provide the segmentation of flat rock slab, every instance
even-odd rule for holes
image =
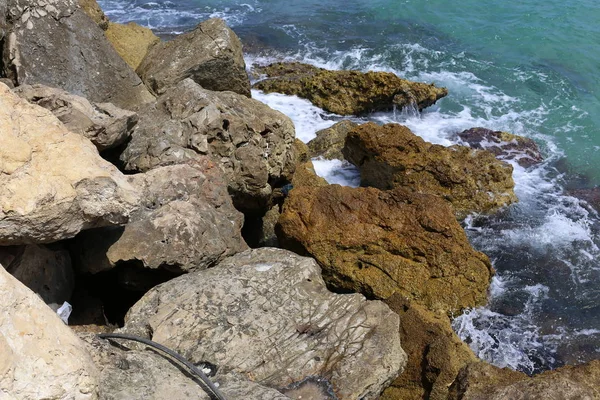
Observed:
[[[359,294],[343,295],[333,294],[327,290],[315,261],[280,249],[264,248],[244,252],[225,260],[214,268],[177,278],[156,287],[147,293],[127,314],[123,332],[144,336],[174,349],[193,362],[207,361],[225,370],[230,370],[247,376],[261,385],[281,389],[294,385],[311,384],[310,380],[318,376],[326,381],[339,399],[375,399],[389,382],[401,372],[407,359],[400,345],[397,315],[380,301],[367,301]]]

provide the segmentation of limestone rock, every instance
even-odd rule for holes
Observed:
[[[143,103],[152,101],[153,97],[144,86],[133,70],[125,63],[105,37],[103,31],[79,7],[78,0],[8,0],[8,18],[13,24],[5,41],[2,64],[4,73],[19,85],[37,83],[60,88],[74,94],[82,96],[92,102],[109,102],[126,109],[131,109]]]
[[[107,30],[109,26],[109,20],[106,16],[101,8],[98,4],[96,0],[78,0],[80,8],[103,30]]]
[[[95,273],[112,268],[119,262],[130,261],[140,262],[146,268],[156,269],[161,268],[180,273],[203,269],[213,266],[225,258],[248,248],[241,235],[243,215],[234,208],[219,168],[206,157],[198,162],[187,165],[177,165],[158,168],[143,174],[133,175],[130,179],[133,185],[139,188],[142,200],[141,206],[131,217],[130,221],[123,230],[105,229],[85,232],[77,237],[77,252],[80,256],[80,263],[87,272]]]
[[[6,17],[7,7],[7,0],[0,0],[0,40],[1,40],[5,37],[6,33],[7,25]]]
[[[149,28],[143,27],[133,22],[127,24],[109,23],[108,27],[105,34],[109,41],[113,45],[117,52],[127,63],[132,69],[136,70],[151,47],[160,42],[160,40]]]
[[[91,103],[85,98],[70,94],[63,90],[37,84],[35,85],[22,85],[12,91],[16,94],[32,103],[50,110],[71,132],[80,134],[91,140],[100,151],[115,147],[123,143],[129,138],[132,128],[137,122],[137,113],[121,109],[110,103]]]
[[[208,154],[222,168],[236,208],[244,212],[256,212],[264,209],[272,194],[272,185],[285,180],[295,165],[296,155],[294,148],[294,126],[288,117],[255,100],[230,92],[215,92],[204,89],[190,79],[186,79],[170,89],[154,103],[139,111],[140,120],[132,134],[132,138],[121,157],[128,171],[146,171],[159,166],[177,164],[196,159],[202,154]]]
[[[328,128],[316,132],[316,138],[312,139],[308,144],[311,158],[318,157],[322,157],[329,160],[334,159],[344,160],[342,149],[344,146],[347,134],[352,130],[358,126],[358,124],[349,120],[343,120]]]
[[[391,73],[385,72],[331,71],[300,63],[275,63],[268,66],[255,68],[257,73],[265,75],[269,78],[256,83],[252,86],[267,93],[276,92],[297,96],[307,99],[317,106],[327,111],[342,115],[359,115],[377,111],[390,110],[395,107],[403,108],[408,107],[416,108],[420,110],[434,104],[438,100],[448,94],[447,89],[436,87],[432,84],[413,82],[402,79]]]
[[[241,253],[222,262],[217,267],[176,278],[154,288],[132,307],[126,317],[123,332],[145,336],[174,349],[193,362],[205,361],[225,370],[232,370],[268,387],[283,388],[312,379],[321,378],[329,382],[338,399],[375,399],[380,392],[403,368],[406,358],[400,346],[398,330],[399,317],[380,301],[367,301],[359,294],[340,295],[329,292],[326,288],[317,265],[312,259],[301,257],[281,249],[263,248]]]
[[[37,294],[48,304],[54,303],[60,305],[65,301],[70,300],[74,287],[74,275],[71,264],[71,259],[68,251],[59,245],[54,245],[50,247],[42,245],[27,245],[21,246],[0,247],[0,260],[8,272],[31,290]]]
[[[95,227],[124,224],[139,202],[139,193],[115,167],[101,158],[93,144],[86,138],[68,131],[60,121],[48,111],[36,105],[30,104],[14,94],[5,86],[0,83],[0,174],[0,185],[3,189],[0,195],[0,245],[6,245],[50,242],[73,237],[81,230]]]
[[[400,188],[385,192],[374,188],[352,188],[335,185],[321,187],[297,187],[292,190],[285,202],[277,230],[280,245],[296,252],[314,257],[323,269],[324,279],[334,288],[359,292],[371,298],[386,299],[396,292],[435,311],[458,313],[463,309],[486,303],[487,290],[493,271],[488,258],[471,247],[463,230],[456,220],[448,203],[436,196],[413,193]]]
[[[453,331],[448,316],[436,314],[415,303],[408,301],[397,294],[385,301],[392,310],[400,315],[400,329],[403,348],[408,356],[408,363],[405,371],[384,392],[380,398],[382,400],[447,400],[449,386],[453,383],[461,368],[472,362],[476,362],[477,358],[469,348]]]
[[[0,306],[0,379],[0,393],[16,399],[33,400],[41,399],[56,400],[62,399],[89,400],[98,399],[98,372],[81,342],[49,307],[36,295],[13,277],[0,266],[0,295],[2,299]]]
[[[162,400],[166,399],[175,400],[211,400],[209,396],[199,384],[171,363],[168,359],[153,351],[136,350],[130,341],[118,340],[114,341],[130,349],[126,351],[94,335],[81,334],[100,372],[100,397],[105,400]],[[234,373],[226,374],[218,374],[210,379],[219,385],[219,389],[227,399],[270,400],[284,400],[288,398],[276,390],[265,387],[250,381]]]
[[[484,128],[471,128],[458,134],[459,138],[468,143],[471,148],[478,149],[484,149],[490,152],[500,159],[505,160],[516,160],[518,164],[524,167],[529,167],[538,164],[544,160],[536,143],[531,139],[506,132],[492,130]]]
[[[327,181],[323,178],[318,176],[315,171],[312,161],[308,161],[301,164],[296,167],[296,170],[292,179],[292,187],[310,186],[311,187],[324,186],[328,185]]]
[[[489,152],[456,145],[448,147],[432,144],[413,134],[407,127],[396,124],[377,125],[372,122],[360,126],[348,134],[343,152],[346,159],[358,167],[361,172],[361,185],[377,187],[384,190],[396,187],[404,187],[416,192],[437,195],[451,202],[459,219],[465,218],[470,212],[489,213],[517,201],[513,189],[512,166],[497,159]]]
[[[240,40],[222,19],[214,18],[201,23],[192,31],[178,36],[170,41],[160,43],[150,49],[137,69],[139,75],[147,86],[155,93],[159,95],[165,92],[171,86],[175,85],[186,78],[190,78],[206,89],[216,91],[232,91],[250,97],[250,83],[246,72]]]

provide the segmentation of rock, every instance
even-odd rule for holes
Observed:
[[[113,45],[117,52],[127,63],[132,69],[136,70],[151,47],[160,42],[160,40],[149,28],[143,27],[133,22],[127,24],[122,24],[110,23],[105,34],[109,41]]]
[[[64,302],[70,300],[74,287],[74,275],[69,252],[57,244],[51,247],[40,245],[26,245],[20,246],[0,247],[0,259],[8,272],[43,299],[46,304],[56,304],[60,305]]]
[[[119,263],[128,261],[141,263],[145,268],[156,269],[160,268],[179,273],[205,269],[213,266],[225,258],[248,249],[240,233],[245,218],[233,206],[219,168],[206,157],[199,162],[188,165],[177,165],[158,168],[143,174],[131,176],[132,185],[138,187],[143,200],[141,208],[133,213],[129,222],[121,231],[111,228],[84,232],[78,236],[76,247],[80,262],[85,272],[95,273],[110,269]]]
[[[567,194],[585,201],[593,208],[598,212],[600,212],[600,187],[595,187],[591,188],[583,188],[571,189],[567,191]]]
[[[377,125],[372,122],[360,126],[348,134],[343,153],[346,159],[358,167],[361,172],[361,185],[376,187],[383,190],[398,187],[404,187],[416,192],[437,195],[451,202],[454,207],[457,218],[462,219],[471,213],[491,213],[502,207],[517,201],[512,174],[512,165],[498,160],[489,152],[456,145],[448,147],[432,144],[413,134],[407,127],[396,124]]]
[[[348,131],[349,132],[358,126],[358,124],[349,120],[343,120],[330,127],[316,132],[316,137],[307,143],[310,150],[310,158],[321,157],[329,160],[334,159],[344,160],[342,152]]]
[[[448,94],[447,89],[436,87],[432,84],[413,82],[402,79],[391,73],[385,72],[331,71],[300,63],[275,63],[265,67],[256,67],[256,73],[264,74],[269,78],[253,84],[253,88],[261,90],[267,93],[276,92],[302,97],[310,101],[315,105],[327,111],[341,115],[359,115],[379,111],[390,110],[396,107],[402,108],[407,107],[422,109],[432,105],[438,100]]]
[[[327,181],[323,178],[318,176],[315,171],[312,161],[308,161],[297,166],[296,170],[292,179],[292,187],[310,186],[311,187],[326,186],[328,185]]]
[[[7,24],[6,18],[7,10],[7,0],[0,0],[0,41],[4,38],[6,34]]]
[[[40,85],[22,85],[12,91],[31,103],[36,104],[49,110],[72,132],[82,135],[91,140],[97,148],[101,151],[121,145],[129,138],[132,128],[137,122],[137,114],[117,107],[110,103],[91,103],[83,97],[70,94],[63,90]]]
[[[124,224],[140,201],[137,191],[116,168],[101,158],[93,144],[86,138],[68,131],[62,123],[49,111],[21,99],[0,83],[0,174],[0,185],[3,189],[0,193],[0,245],[8,245],[51,242],[73,237],[81,230],[96,227]]]
[[[127,314],[123,332],[147,337],[173,349],[195,363],[200,361],[209,362],[222,370],[233,371],[271,388],[284,388],[304,382],[307,378],[327,380],[338,399],[375,399],[380,392],[403,368],[406,358],[400,346],[398,330],[399,317],[380,301],[367,301],[359,294],[344,295],[334,294],[327,290],[314,260],[301,257],[281,249],[263,248],[241,253],[222,262],[214,268],[185,275],[158,286],[146,294]]]
[[[136,350],[131,341],[115,340],[118,344],[125,346],[128,350],[110,344],[110,342],[89,334],[80,334],[81,338],[86,342],[88,351],[92,354],[95,363],[100,371],[100,398],[108,400],[162,400],[166,399],[175,400],[207,400],[211,399],[201,385],[160,354],[153,351]],[[234,373],[220,374],[210,379],[219,385],[219,389],[227,399],[270,400],[284,400],[288,398],[276,390],[264,387],[248,380]]]
[[[448,388],[453,383],[461,368],[472,362],[476,362],[477,358],[465,343],[461,341],[452,329],[449,318],[445,315],[439,315],[427,310],[423,307],[407,300],[398,295],[394,295],[386,301],[390,308],[400,316],[400,329],[402,345],[408,356],[408,362],[405,371],[384,392],[380,398],[382,400],[446,400],[448,396]]]
[[[487,289],[493,273],[489,258],[471,247],[463,230],[455,219],[449,204],[436,196],[409,192],[401,188],[385,192],[372,188],[352,188],[335,185],[321,187],[296,187],[290,193],[284,204],[277,230],[280,245],[297,253],[314,257],[322,267],[324,278],[329,286],[339,290],[359,292],[370,298],[386,299],[396,292],[434,311],[459,314],[462,309],[485,304],[487,297]]]
[[[31,400],[40,399],[57,400],[61,399],[90,400],[98,399],[98,373],[90,357],[80,341],[50,308],[36,295],[8,273],[0,265],[0,295],[2,299],[0,306],[0,378],[0,393],[7,395],[11,398]]]
[[[107,30],[109,26],[109,20],[106,16],[101,8],[98,4],[96,0],[78,0],[80,8],[103,30]]]
[[[294,128],[290,118],[262,103],[231,92],[215,92],[204,89],[190,79],[186,79],[167,91],[155,103],[139,110],[140,121],[132,134],[132,138],[121,157],[127,171],[147,171],[158,166],[177,164],[196,159],[202,154],[208,154],[222,168],[236,207],[239,211],[264,213],[264,209],[269,202],[273,190],[271,186],[290,178],[286,175],[292,171],[297,157],[294,150]]]
[[[79,7],[77,0],[9,0],[8,19],[13,22],[10,33],[5,41],[2,64],[4,74],[20,85],[37,83],[59,88],[84,97],[92,102],[109,102],[126,109],[131,109],[143,103],[152,101],[153,97],[144,86],[133,70],[125,63],[105,37],[103,32]]]
[[[497,400],[512,399],[519,400],[532,399],[559,400],[596,399],[600,398],[600,361],[596,360],[588,363],[576,366],[568,366],[536,375],[530,378],[524,374],[506,369],[499,369],[483,362],[471,364],[463,369],[451,389],[452,394],[449,399],[456,400]]]
[[[492,153],[498,158],[502,160],[516,160],[519,165],[526,168],[541,163],[543,158],[536,143],[531,139],[506,132],[492,130],[484,128],[471,128],[458,134],[459,138],[468,144],[471,148],[478,149],[484,149]]]
[[[186,78],[190,78],[206,89],[214,91],[232,91],[250,98],[250,83],[247,74],[240,40],[221,18],[213,18],[199,24],[195,29],[190,32],[177,36],[171,41],[159,43],[150,49],[136,71],[147,86],[155,93],[159,95]]]

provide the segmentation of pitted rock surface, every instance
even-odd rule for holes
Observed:
[[[0,84],[0,172],[0,245],[50,242],[73,237],[81,230],[95,227],[117,225],[127,222],[130,214],[139,204],[139,193],[117,169],[99,156],[96,148],[88,139],[68,131],[62,123],[48,110],[31,104],[15,95],[5,85]]]
[[[437,195],[451,202],[455,210],[457,218],[462,219],[472,212],[491,213],[518,200],[513,190],[512,165],[496,159],[492,153],[482,150],[474,150],[464,146],[457,145],[448,147],[432,144],[413,134],[407,127],[397,124],[388,124],[381,126],[374,123],[366,123],[348,133],[345,146],[342,151],[346,159],[361,169],[361,186],[370,186],[385,190],[397,187],[403,187],[416,192]]]
[[[242,212],[264,210],[272,194],[271,184],[286,180],[293,171],[296,159],[294,142],[295,132],[291,120],[286,116],[257,101],[232,92],[216,92],[204,89],[189,78],[170,89],[154,103],[140,110],[138,124],[126,149],[121,156],[127,170],[144,172],[159,166],[184,163],[207,154],[220,166],[223,171],[236,208]]]
[[[39,85],[23,85],[13,89],[13,92],[32,103],[50,110],[70,131],[84,136],[92,141],[100,151],[118,146],[123,143],[129,138],[132,129],[137,122],[137,113],[121,109],[110,103],[91,103],[85,98],[71,94],[63,90],[50,87]]]
[[[171,41],[159,43],[150,49],[138,67],[137,72],[147,86],[158,95],[162,94],[171,86],[175,85],[186,78],[190,78],[206,89],[216,91],[232,91],[250,97],[250,84],[246,69],[240,40],[222,19],[214,18],[202,22],[192,31],[178,36]]]
[[[63,89],[73,94],[82,96],[93,102],[109,102],[123,108],[130,109],[154,99],[135,73],[117,53],[105,37],[102,29],[87,15],[79,8],[78,0],[8,0],[8,11],[9,29],[3,51],[3,73],[19,85],[37,83]]]
[[[345,142],[347,134],[352,130],[358,126],[358,124],[349,120],[343,120],[328,128],[316,132],[316,137],[307,144],[310,151],[310,158],[321,157],[328,159],[338,159],[343,160],[344,158],[342,152]]]
[[[241,253],[222,262],[214,268],[185,275],[155,287],[129,310],[123,330],[126,333],[142,335],[174,349],[193,362],[207,361],[219,367],[249,376],[253,381],[269,387],[283,388],[312,376],[319,376],[329,381],[339,399],[376,398],[380,392],[403,368],[406,362],[406,356],[401,348],[398,330],[399,317],[380,301],[367,301],[359,294],[338,295],[327,291],[316,262],[281,249],[264,248]]]
[[[32,400],[37,399],[60,400],[64,399],[83,400],[98,400],[98,372],[89,354],[85,349],[84,345],[53,311],[34,293],[13,277],[0,265],[0,295],[2,299],[0,306],[0,392],[1,398]]]
[[[297,187],[291,190],[285,202],[276,230],[281,247],[314,257],[323,269],[324,278],[330,286],[342,290],[360,292],[371,298],[387,299],[396,292],[437,312],[458,314],[463,309],[485,304],[487,300],[487,291],[493,272],[489,258],[472,248],[464,231],[453,215],[451,206],[437,196],[413,193],[402,188],[386,191],[370,188],[355,188],[329,185],[321,187]]]

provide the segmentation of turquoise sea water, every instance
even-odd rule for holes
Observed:
[[[247,45],[247,64],[285,59],[306,61],[329,68],[388,70],[406,78],[431,82],[448,87],[450,95],[420,115],[399,112],[374,115],[370,119],[402,122],[429,141],[444,144],[457,143],[456,132],[475,126],[504,130],[536,139],[547,160],[542,166],[528,170],[515,166],[516,191],[521,202],[493,218],[474,217],[464,223],[473,245],[489,254],[498,272],[487,307],[471,311],[455,320],[455,329],[481,357],[500,365],[532,372],[600,357],[600,276],[598,238],[598,215],[577,199],[564,194],[566,186],[591,187],[600,183],[600,3],[589,0],[524,0],[520,2],[465,0],[459,3],[437,0],[376,0],[372,1],[330,0],[296,2],[277,0],[171,1],[107,0],[99,2],[111,19],[118,22],[135,21],[163,34],[183,32],[208,17],[223,17]],[[257,93],[253,96],[287,113],[295,121],[298,137],[308,140],[318,128],[332,124],[331,117],[295,98]],[[348,184],[351,172],[335,178]]]

